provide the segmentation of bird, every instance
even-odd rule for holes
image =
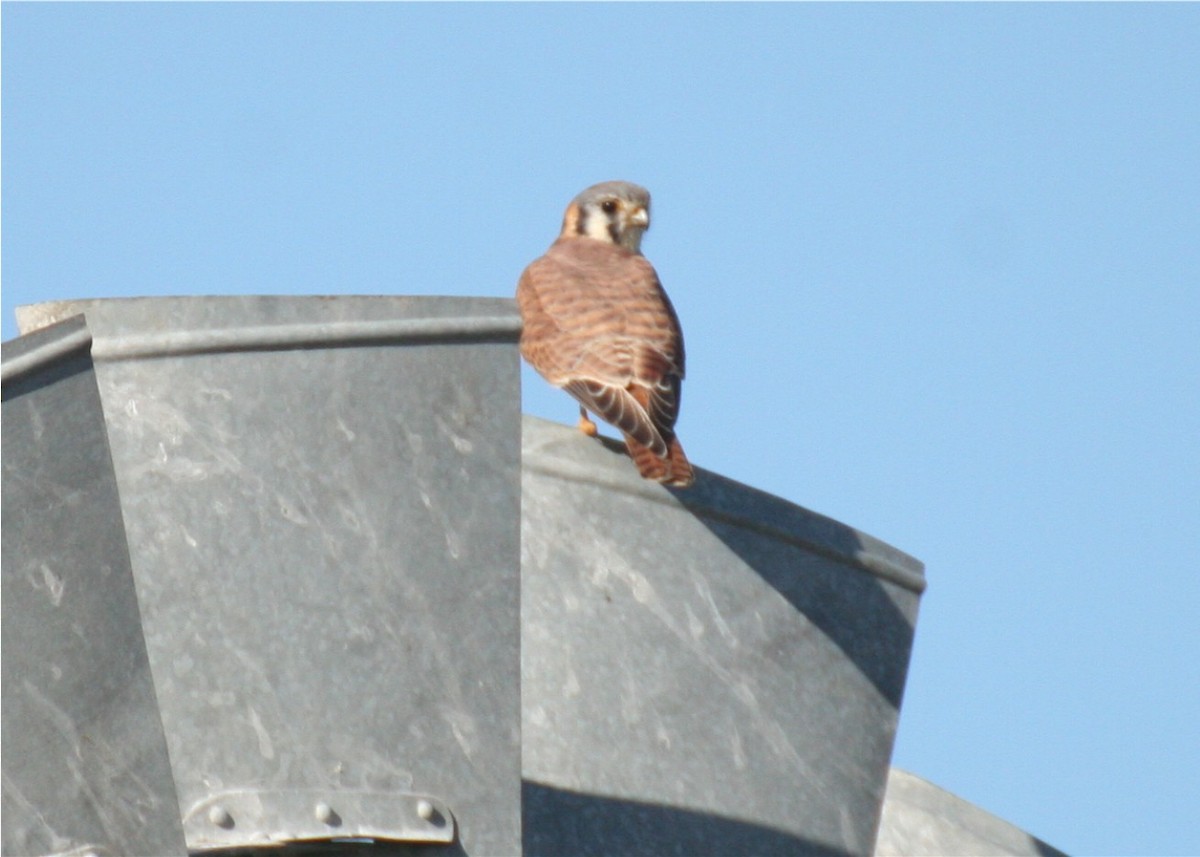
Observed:
[[[695,473],[675,433],[685,369],[684,341],[678,317],[651,263],[641,253],[641,239],[650,224],[650,194],[644,187],[625,181],[606,181],[587,188],[574,197],[566,208],[560,234],[546,252],[527,266],[519,278],[516,297],[523,324],[519,352],[541,376],[576,399],[580,407],[579,429],[593,438],[599,432],[587,413],[595,414],[621,431],[629,454],[642,477],[677,488],[692,485]]]

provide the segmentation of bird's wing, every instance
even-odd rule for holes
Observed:
[[[650,263],[640,256],[600,242],[577,239],[557,242],[547,254],[527,267],[519,282],[517,296],[524,323],[521,346],[523,356],[550,382],[567,390],[588,409],[659,454],[664,456],[678,413],[683,366],[683,344],[678,321]]]

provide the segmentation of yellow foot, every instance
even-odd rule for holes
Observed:
[[[595,437],[598,433],[598,429],[595,423],[588,418],[586,412],[581,410],[580,418],[578,424],[579,430],[589,437]]]

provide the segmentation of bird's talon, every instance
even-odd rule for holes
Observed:
[[[586,415],[581,415],[578,423],[578,427],[581,432],[590,437],[596,437],[598,434],[598,429],[595,423],[589,419]]]

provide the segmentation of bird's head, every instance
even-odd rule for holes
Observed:
[[[591,186],[576,196],[568,206],[563,223],[562,236],[581,235],[597,240],[620,245],[635,253],[640,253],[641,237],[650,226],[650,195],[646,189],[628,182],[610,181]]]

